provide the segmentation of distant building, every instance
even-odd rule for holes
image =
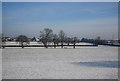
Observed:
[[[35,42],[39,41],[39,38],[36,38],[34,37],[30,40],[33,41],[37,41]]]
[[[120,40],[110,40],[106,41],[109,42],[107,44],[119,45],[120,45]]]

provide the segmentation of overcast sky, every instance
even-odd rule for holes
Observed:
[[[90,38],[94,38],[98,36],[99,36],[103,39],[112,39],[114,34],[114,39],[117,39],[118,29],[118,3],[116,2],[30,2],[32,3],[28,2],[3,2],[2,6],[3,20],[3,32],[6,36],[15,37],[21,34],[27,35],[29,37],[39,37],[39,32],[45,28],[49,28],[53,29],[54,33],[58,33],[61,29],[65,31],[67,35],[68,36],[72,37],[76,36],[80,38],[85,37]]]

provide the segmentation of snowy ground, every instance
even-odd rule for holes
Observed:
[[[19,45],[19,42],[6,42],[5,45]],[[29,46],[30,45],[43,45],[43,43],[41,42],[30,42]],[[78,45],[93,45],[90,43],[85,43],[81,42],[83,43],[75,43]],[[49,43],[49,45],[54,45],[54,43]],[[64,44],[66,44],[65,42]],[[60,44],[60,43],[59,42],[59,44]],[[70,43],[70,45],[71,45],[71,44]],[[72,43],[72,45],[73,45],[73,44]]]
[[[0,49],[0,80],[2,80],[2,49]]]
[[[51,48],[45,49],[47,48],[27,48],[23,49],[19,48],[7,48],[2,50],[2,68],[3,66],[2,73],[2,78],[5,79],[118,79],[118,69],[116,65],[117,64],[118,56],[118,48],[116,47],[100,46],[98,47],[82,47],[74,49],[70,48],[66,49],[56,48],[58,49]]]

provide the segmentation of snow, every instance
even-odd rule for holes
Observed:
[[[19,42],[6,42],[5,45],[19,45]],[[43,45],[43,43],[41,42],[30,42],[29,46],[30,45]],[[86,43],[82,42],[80,43],[76,43],[76,45],[93,45],[90,43]],[[49,43],[49,45],[54,45],[54,43]],[[66,43],[63,44],[68,45]],[[74,45],[72,44],[71,44],[69,45]]]
[[[20,45],[19,42],[6,42],[4,45]],[[45,45],[42,42],[31,42],[28,45]],[[90,43],[84,43],[84,42],[76,43],[76,45],[94,45]],[[64,46],[63,48],[67,49],[67,48],[73,48],[73,46],[70,46],[68,47],[68,46]],[[25,48],[45,48],[45,47],[25,47]],[[48,43],[48,45],[54,45],[54,43]],[[5,48],[14,48],[14,47],[5,47]],[[78,47],[76,46],[75,48],[82,48],[82,47]],[[61,46],[55,48],[61,48]],[[15,48],[21,48],[21,47],[15,47]],[[74,45],[70,43],[69,45]],[[54,47],[49,47],[49,48],[54,48]],[[65,42],[64,45],[67,45]],[[89,48],[89,46],[85,48]],[[59,43],[60,46],[60,43]],[[90,48],[91,48],[91,47]]]
[[[2,49],[0,49],[0,80],[2,80]]]
[[[6,48],[2,50],[2,64],[3,62],[2,77],[4,79],[118,79],[118,69],[116,66],[115,68],[111,67],[106,67],[100,66],[102,67],[92,66],[88,66],[79,64],[81,61],[82,63],[87,62],[96,62],[94,63],[103,62],[113,62],[118,61],[118,48],[116,47],[103,46],[100,46],[96,47],[80,47],[75,49],[71,48],[66,49],[64,48],[56,48],[58,49],[51,48],[45,49],[47,48],[23,48],[25,49],[19,48]],[[74,64],[74,63],[78,63],[78,64]]]

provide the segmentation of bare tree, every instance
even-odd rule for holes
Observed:
[[[17,40],[20,44],[22,47],[23,49],[25,44],[26,45],[29,44],[29,41],[27,36],[25,35],[19,35],[17,38]]]
[[[75,48],[75,44],[79,42],[79,39],[77,37],[73,37],[73,44],[74,44],[73,48]]]
[[[49,47],[47,46],[49,41],[50,43],[52,41],[53,31],[52,29],[46,28],[44,30],[40,31],[40,40],[44,45],[47,49]]]
[[[1,46],[6,44],[6,39],[4,34],[1,34]],[[4,46],[3,48],[5,48]]]
[[[60,30],[59,34],[59,38],[61,43],[61,47],[63,48],[63,43],[65,38],[65,34],[63,30]]]
[[[56,48],[56,45],[60,44],[59,43],[59,38],[57,34],[54,34],[53,37],[54,48]]]
[[[68,37],[65,37],[65,43],[67,43],[68,47],[69,45],[72,41],[72,38]]]
[[[2,48],[2,40],[3,34],[0,34],[0,48]]]

